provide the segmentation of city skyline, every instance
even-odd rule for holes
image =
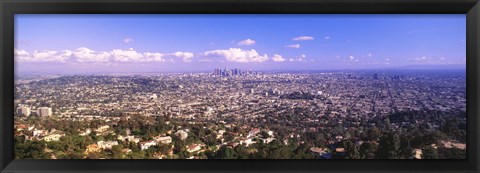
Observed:
[[[120,76],[98,75],[88,76],[78,75],[40,76],[17,80],[15,87],[15,150],[15,159],[465,159],[467,146],[466,139],[466,89],[465,71],[403,71],[377,72],[373,71],[317,73],[257,73],[235,68],[216,69],[209,73],[174,74],[170,75],[130,75]]]
[[[422,68],[465,68],[466,57],[465,47],[466,31],[465,15],[244,15],[30,15],[22,14],[15,17],[15,64],[17,73],[45,73],[49,74],[129,72],[209,72],[216,67],[235,67],[260,71],[276,70],[291,71],[314,70]]]

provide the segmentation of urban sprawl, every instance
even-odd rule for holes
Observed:
[[[263,72],[239,69],[215,68],[213,72],[203,73],[112,74],[106,75],[52,75],[17,78],[15,86],[15,158],[20,159],[232,159],[465,159],[466,141],[466,83],[465,71],[446,70],[376,71],[288,72]]]

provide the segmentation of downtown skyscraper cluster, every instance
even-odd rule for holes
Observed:
[[[247,71],[242,71],[241,69],[237,68],[236,68],[229,70],[226,66],[223,70],[219,68],[215,68],[214,71],[213,75],[216,76],[238,76],[254,74],[251,69]]]

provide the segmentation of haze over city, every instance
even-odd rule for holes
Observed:
[[[69,74],[85,73],[146,72],[211,72],[215,68],[229,67],[265,71],[277,70],[283,71],[322,70],[412,68],[465,68],[466,46],[466,30],[465,15],[297,15],[34,15],[22,14],[15,17],[15,57],[16,73]]]

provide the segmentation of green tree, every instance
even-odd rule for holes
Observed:
[[[116,159],[122,159],[124,155],[122,151],[123,147],[123,145],[114,145],[116,146],[112,146],[111,153],[111,158]]]
[[[399,136],[395,133],[391,132],[386,134],[385,134],[381,137],[378,149],[376,155],[377,158],[382,159],[397,159],[400,157],[399,155],[400,141]]]
[[[313,159],[317,156],[310,152],[310,147],[308,145],[304,144],[300,144],[299,146],[295,148],[291,157],[293,159]]]
[[[368,137],[367,135],[368,140],[373,141],[371,140],[376,140],[380,138],[382,136],[381,131],[378,127],[372,127],[368,132]]]
[[[360,153],[363,158],[368,159],[374,159],[375,157],[375,153],[377,152],[378,146],[370,142],[364,142],[360,147]]]
[[[347,158],[350,159],[362,159],[362,157],[360,153],[359,148],[356,144],[349,140],[345,140],[347,141],[343,141],[342,144],[345,149],[347,154]]]
[[[178,153],[176,154],[178,155],[180,159],[186,159],[190,157],[191,156],[189,152],[185,150],[182,150]]]
[[[442,159],[466,159],[466,150],[464,150],[456,148],[438,148],[437,151],[438,149],[439,158]]]
[[[399,157],[403,159],[413,159],[413,154],[412,154],[414,151],[412,147],[411,148],[410,140],[407,136],[403,136],[399,139],[401,139],[399,151]]]
[[[438,153],[436,149],[430,146],[427,146],[423,148],[422,153],[422,158],[425,159],[438,159],[439,157]]]
[[[232,148],[226,146],[222,146],[217,152],[215,156],[216,159],[237,159],[238,155]]]

